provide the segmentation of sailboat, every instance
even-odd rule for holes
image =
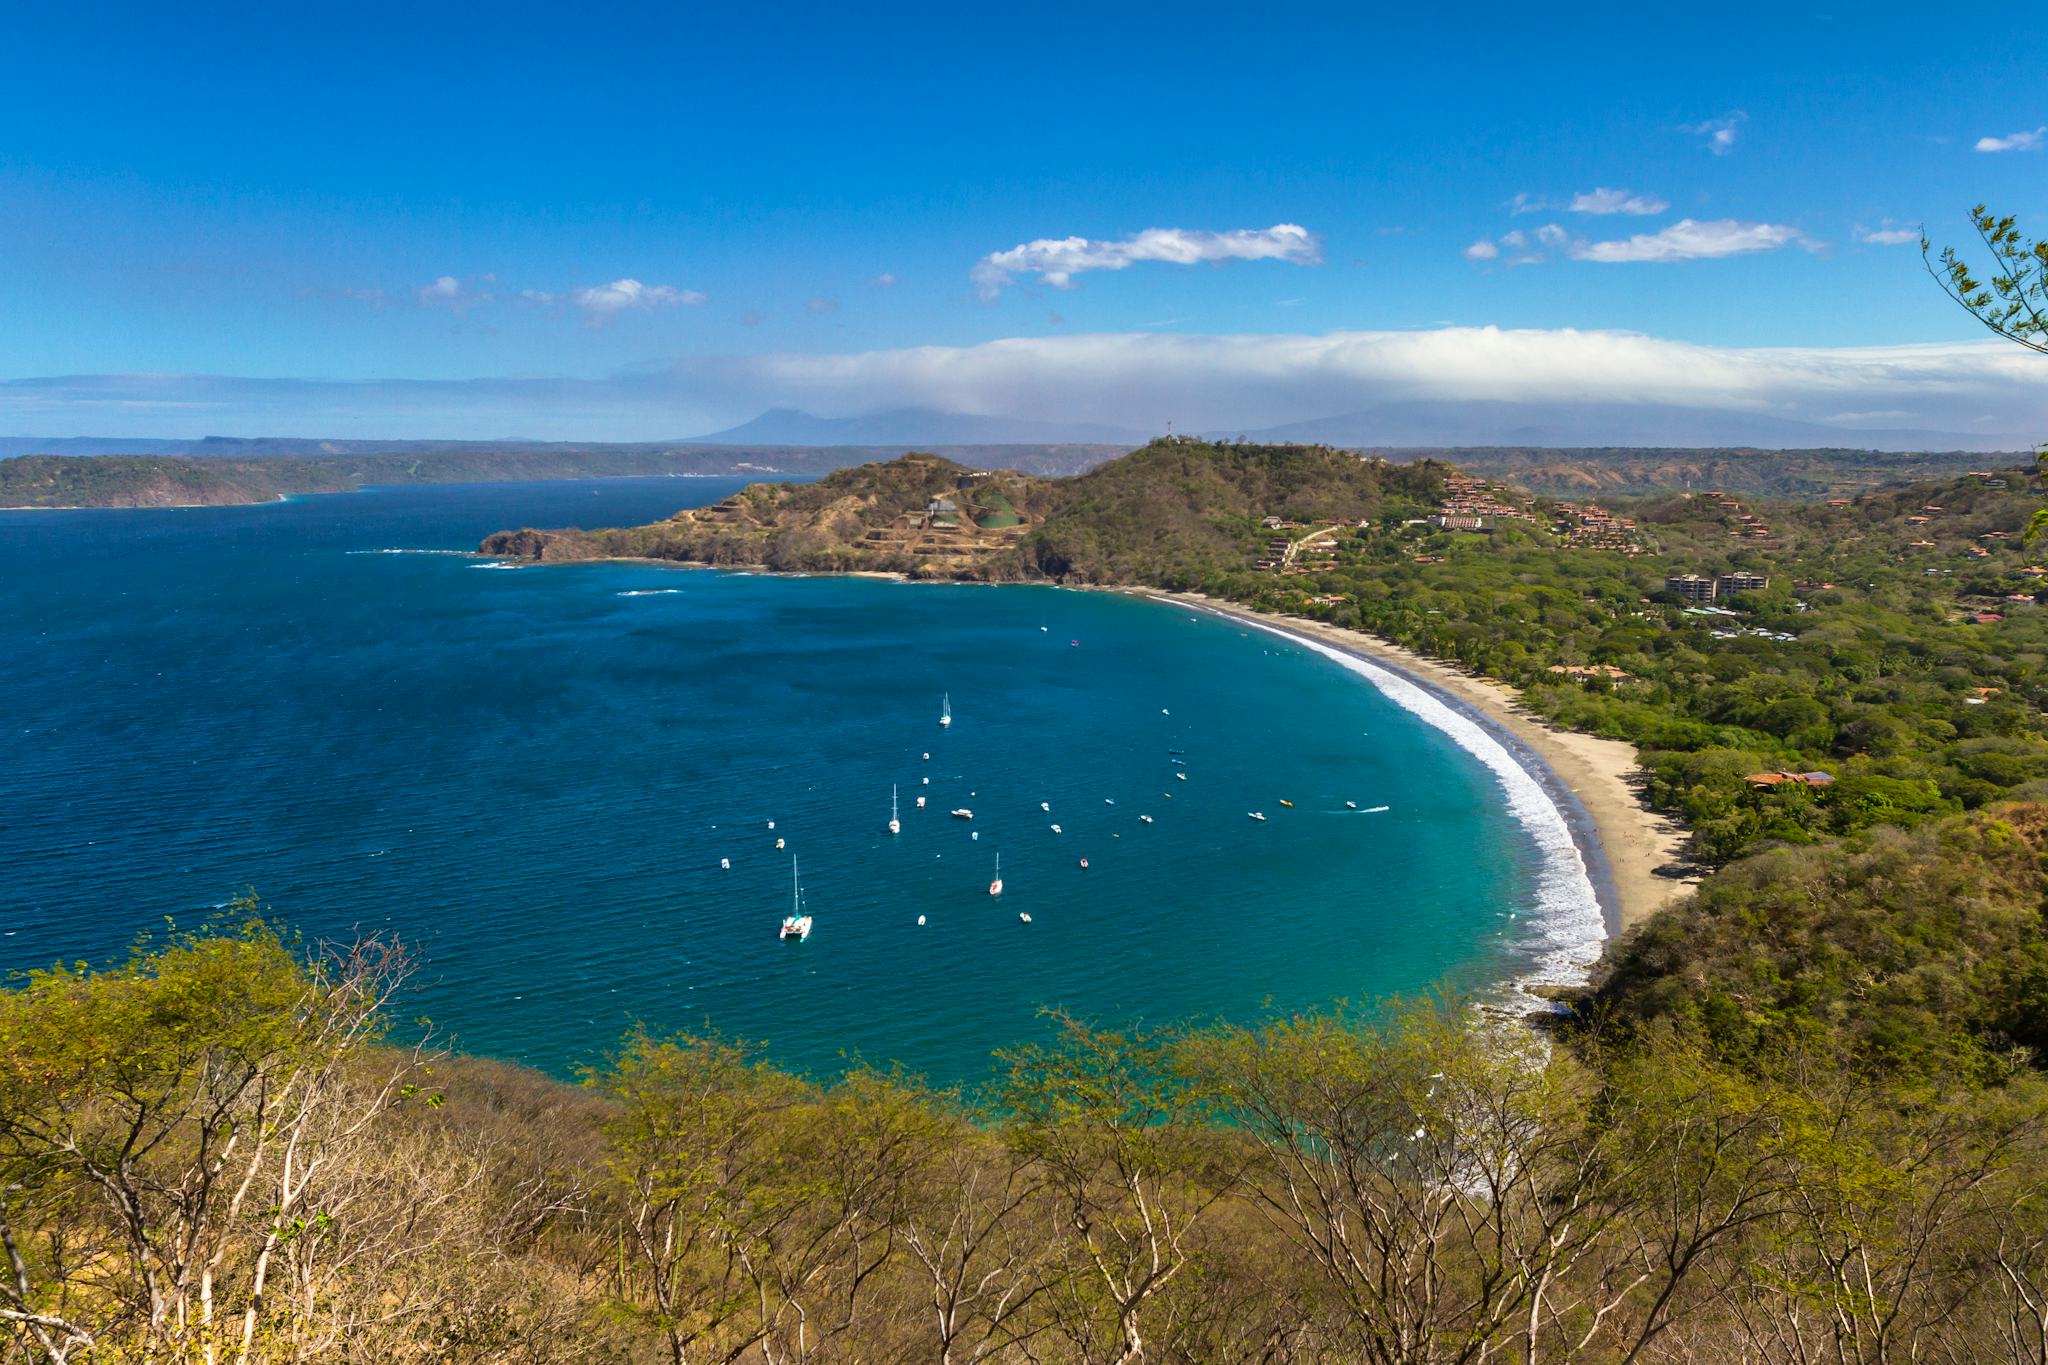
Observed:
[[[945,693],[942,697],[942,709],[939,724],[941,728],[948,728],[952,722],[952,714],[950,708],[950,695]]]
[[[897,787],[892,784],[892,809],[891,816],[888,822],[888,832],[892,835],[900,833],[901,825],[898,813],[898,804]]]
[[[989,887],[989,894],[993,897],[1001,896],[1003,889],[1003,882],[1000,871],[1000,853],[996,855],[995,876]]]
[[[813,924],[812,917],[803,910],[796,857],[792,857],[792,913],[781,922],[780,937],[785,940],[794,938],[801,942],[807,939]]]

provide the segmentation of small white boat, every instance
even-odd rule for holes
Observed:
[[[917,919],[917,924],[923,927],[926,923],[926,916],[920,914]]]
[[[775,848],[779,851],[785,849],[785,839],[779,836],[775,843]]]
[[[979,836],[979,832],[975,830],[970,836],[971,840],[978,841]]]
[[[1021,922],[1027,924],[1032,923],[1032,916],[1028,913],[1020,913],[1019,918]]]
[[[922,809],[926,807],[926,797],[920,796],[915,799],[915,808]]]
[[[1040,804],[1041,811],[1049,813],[1050,809],[1049,802],[1042,802]]]
[[[1139,816],[1139,820],[1143,823],[1150,824],[1154,822],[1153,817],[1148,814]]]
[[[929,777],[925,777],[921,779],[921,785],[929,785]]]
[[[929,752],[923,752],[921,756],[923,761],[930,761],[930,756]]]
[[[729,858],[721,858],[720,863],[720,868],[723,870],[730,870],[730,862]]]
[[[1064,833],[1060,824],[1054,823],[1049,826],[1050,830],[1057,834]]]
[[[1104,803],[1112,806],[1116,805],[1115,799],[1105,798]]]
[[[959,808],[951,811],[950,813],[952,817],[971,821],[974,817],[973,812],[967,808]]]
[[[1162,708],[1161,715],[1170,715],[1170,709]]]
[[[1004,885],[1000,870],[1000,854],[996,858],[994,878],[990,884],[988,890],[989,896],[998,897],[1002,894]]]
[[[892,784],[892,813],[887,825],[888,833],[895,835],[900,833],[901,825],[899,817],[897,788]]]
[[[793,856],[792,863],[792,912],[782,920],[779,937],[785,940],[793,938],[801,942],[807,939],[813,925],[812,917],[803,911],[800,884],[798,878],[797,861]]]
[[[766,822],[767,829],[771,831],[776,828],[776,822],[771,819]]]
[[[1184,772],[1178,772],[1174,775],[1178,781],[1179,780],[1185,781],[1188,778]]]
[[[1354,801],[1347,801],[1345,804],[1347,809],[1356,810],[1358,809],[1357,803]]]
[[[1085,857],[1079,858],[1079,867],[1084,870],[1089,867],[1089,860]]]
[[[939,724],[941,728],[948,728],[952,722],[952,716],[950,708],[950,698],[948,693],[942,697],[942,709]]]
[[[1253,811],[1248,813],[1249,818],[1255,821],[1264,822],[1267,817],[1261,812]]]

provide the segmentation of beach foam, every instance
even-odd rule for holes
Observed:
[[[1295,642],[1361,676],[1394,703],[1447,736],[1486,766],[1502,784],[1509,812],[1535,842],[1542,862],[1532,914],[1516,921],[1524,936],[1516,948],[1532,956],[1534,965],[1517,979],[1516,985],[1583,985],[1606,940],[1604,917],[1582,852],[1561,809],[1534,774],[1487,729],[1409,676],[1333,646],[1260,622],[1236,617],[1230,618]]]

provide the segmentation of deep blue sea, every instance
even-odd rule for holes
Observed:
[[[754,575],[617,563],[509,569],[460,553],[503,526],[637,524],[730,493],[739,480],[642,480],[389,488],[247,508],[0,514],[0,970],[111,956],[169,916],[189,926],[246,886],[311,937],[389,929],[418,946],[427,961],[417,1012],[463,1049],[564,1070],[597,1057],[630,1025],[717,1028],[766,1042],[777,1060],[823,1073],[852,1056],[903,1063],[945,1081],[985,1076],[992,1049],[1043,1034],[1045,1006],[1106,1021],[1254,1018],[1265,1012],[1497,979],[1525,960],[1554,850],[1516,816],[1496,770],[1338,663],[1241,624],[1155,603],[1081,592]],[[808,943],[779,942],[795,854],[816,927]],[[887,835],[891,784],[901,789],[902,835]],[[986,894],[999,852],[1005,895]]]

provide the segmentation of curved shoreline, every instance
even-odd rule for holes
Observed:
[[[1637,770],[1637,751],[1629,744],[1559,728],[1529,712],[1509,685],[1473,675],[1367,633],[1292,617],[1276,618],[1201,594],[1135,590],[1135,594],[1170,605],[1195,606],[1216,615],[1233,618],[1322,651],[1334,651],[1383,670],[1419,688],[1493,738],[1551,798],[1572,835],[1601,908],[1607,937],[1627,932],[1688,892],[1695,878],[1666,875],[1660,869],[1683,861],[1684,830],[1672,819],[1646,807],[1631,782]]]

